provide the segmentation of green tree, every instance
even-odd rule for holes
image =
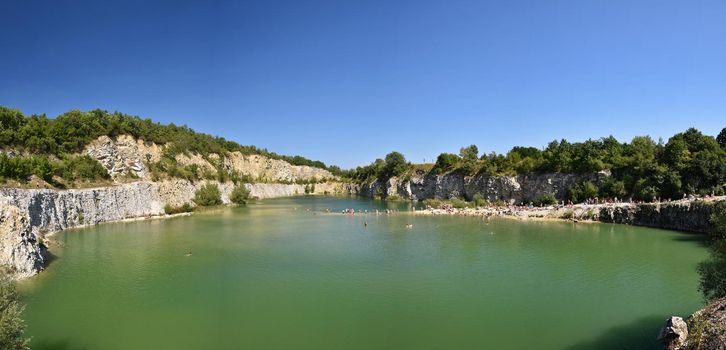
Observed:
[[[202,206],[209,206],[220,205],[222,204],[221,195],[219,188],[216,184],[211,183],[204,185],[199,189],[195,193],[194,201],[197,205]]]
[[[726,202],[721,202],[715,203],[711,219],[712,227],[711,237],[713,241],[711,249],[711,255],[709,259],[699,265],[698,269],[700,274],[700,289],[706,299],[710,300],[726,296]]]
[[[20,303],[20,299],[11,279],[6,271],[0,271],[0,349],[15,350],[20,350],[29,349],[28,344],[30,340],[24,337],[25,324],[22,318],[24,306]]]
[[[453,169],[459,162],[461,158],[457,155],[449,153],[443,153],[438,156],[435,164],[431,171],[434,173],[439,174],[444,173]]]
[[[384,165],[382,171],[381,176],[385,178],[389,178],[402,175],[408,170],[410,166],[403,155],[400,153],[395,151],[386,155]]]
[[[721,130],[716,139],[718,144],[719,144],[722,149],[726,150],[726,127]]]

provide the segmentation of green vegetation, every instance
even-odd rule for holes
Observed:
[[[150,165],[152,172],[157,177],[163,172],[171,176],[189,179],[209,179],[243,181],[238,175],[224,170],[221,165],[226,152],[239,152],[246,155],[255,154],[286,161],[294,165],[304,165],[326,169],[337,175],[342,175],[343,171],[337,167],[328,167],[320,161],[313,161],[300,156],[285,156],[251,146],[243,146],[223,138],[196,132],[186,126],[164,125],[145,119],[116,112],[112,113],[102,110],[83,112],[76,110],[69,111],[53,119],[48,118],[44,115],[25,116],[20,111],[0,106],[0,149],[14,149],[20,156],[0,158],[0,177],[24,182],[33,174],[49,182],[55,174],[68,181],[83,180],[97,180],[101,178],[109,178],[107,174],[99,173],[99,169],[88,162],[96,162],[90,158],[76,159],[68,155],[82,151],[87,144],[101,136],[106,135],[112,137],[125,134],[147,141],[168,146],[161,161]],[[177,154],[197,153],[214,165],[217,169],[216,174],[191,167],[178,167],[174,158]],[[210,157],[213,153],[220,157]]]
[[[688,194],[704,195],[713,193],[718,195],[726,193],[726,127],[715,137],[705,135],[696,129],[691,128],[673,136],[666,142],[654,140],[646,136],[635,137],[629,142],[621,143],[612,136],[599,139],[573,143],[566,140],[552,141],[543,149],[531,147],[515,147],[505,154],[490,153],[479,156],[479,149],[474,145],[461,148],[459,154],[441,153],[428,173],[437,174],[456,172],[468,176],[483,174],[496,176],[505,175],[555,173],[589,174],[608,169],[613,175],[599,186],[590,182],[579,183],[568,190],[568,198],[578,202],[592,197],[613,198],[631,197],[636,200],[650,201],[656,198],[678,199]],[[363,182],[375,179],[385,179],[393,175],[386,160],[379,159],[370,165],[350,171],[348,175],[354,180]],[[414,167],[409,166],[397,168],[399,173],[405,168],[410,173]]]
[[[550,193],[546,193],[536,198],[531,201],[532,205],[537,206],[546,206],[553,205],[557,203],[557,200],[554,195]]]
[[[377,159],[368,166],[358,167],[354,170],[347,172],[345,175],[350,178],[362,182],[366,182],[375,179],[382,180],[386,180],[394,176],[401,176],[411,169],[411,163],[407,162],[403,154],[394,151],[385,156],[385,160],[381,159]]]
[[[177,214],[182,213],[191,212],[195,209],[189,203],[185,203],[180,206],[171,206],[173,205],[167,203],[164,207],[164,210],[167,215]]]
[[[701,276],[700,283],[700,289],[708,301],[726,296],[726,202],[722,201],[714,204],[713,213],[711,218],[712,228],[711,239],[712,237],[711,255],[709,259],[699,265],[698,269]]]
[[[243,205],[247,203],[247,199],[248,200],[250,195],[250,191],[243,185],[236,185],[230,195],[230,201],[234,203],[239,205]]]
[[[78,180],[87,180],[96,181],[109,179],[109,175],[103,166],[95,160],[88,156],[65,155],[60,159],[52,159],[47,156],[10,157],[5,154],[0,154],[0,178],[16,180],[17,181],[26,181],[30,176],[34,175],[52,184],[59,185],[53,177],[56,176],[71,183]]]
[[[24,307],[20,302],[20,297],[16,290],[12,281],[6,271],[0,271],[0,349],[14,350],[29,349],[28,344],[30,340],[24,337],[25,324],[22,317]]]
[[[197,205],[202,206],[213,206],[222,204],[221,196],[221,192],[219,188],[216,184],[210,183],[203,186],[195,192],[195,196],[193,200]]]

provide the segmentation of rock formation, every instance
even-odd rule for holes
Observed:
[[[679,317],[672,317],[667,320],[666,324],[661,331],[658,338],[667,350],[722,350],[726,349],[726,298],[722,298],[712,302],[702,309],[694,313],[685,321]]]

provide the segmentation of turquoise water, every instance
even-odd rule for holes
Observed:
[[[21,285],[27,303],[26,316],[33,349],[642,349],[657,348],[656,333],[667,315],[687,315],[701,305],[695,266],[707,256],[707,250],[696,236],[668,231],[620,225],[529,222],[499,219],[487,223],[478,218],[415,216],[409,214],[354,216],[326,213],[324,209],[385,208],[383,202],[345,198],[304,197],[260,201],[243,208],[226,208],[173,219],[113,224],[56,233],[55,257],[46,271]],[[407,203],[389,204],[407,210]]]

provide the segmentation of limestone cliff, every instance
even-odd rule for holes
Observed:
[[[465,198],[472,199],[475,194],[480,194],[489,201],[519,202],[534,199],[548,193],[554,194],[558,198],[564,197],[568,188],[583,181],[591,181],[598,184],[610,175],[606,172],[582,175],[557,173],[549,174],[529,174],[513,176],[492,176],[485,174],[480,174],[473,176],[465,176],[457,171],[440,175],[427,173],[422,170],[418,170],[408,179],[400,179],[395,177],[384,181],[377,180],[360,186],[359,191],[360,195],[368,197],[380,196],[387,197],[396,196],[404,199],[419,200],[432,198],[437,199]]]
[[[196,191],[203,185],[212,182],[220,188],[222,202],[227,204],[235,184],[229,182],[207,181],[191,181],[173,178],[153,179],[148,165],[160,161],[167,146],[143,141],[127,135],[114,137],[102,136],[88,144],[82,153],[96,159],[107,171],[116,185],[107,187],[61,190],[39,189],[0,188],[0,265],[9,266],[20,278],[35,274],[43,268],[45,248],[41,238],[46,234],[73,227],[134,218],[163,215],[165,205],[178,206],[192,202]],[[175,155],[178,166],[195,165],[200,172],[216,172],[220,166],[227,171],[233,171],[257,182],[245,184],[253,198],[269,198],[306,194],[306,186],[295,182],[315,182],[313,194],[336,193],[350,193],[350,188],[327,170],[313,167],[292,165],[282,160],[268,158],[260,155],[245,155],[239,152],[230,152],[222,156],[213,153],[205,157],[191,153]]]
[[[228,171],[233,170],[240,174],[261,182],[286,182],[335,180],[336,176],[324,169],[308,166],[297,166],[278,159],[273,159],[259,155],[245,155],[239,152],[230,152],[221,157],[217,154],[211,154],[206,158],[198,154],[178,154],[174,157],[180,166],[195,165],[202,171],[216,172],[216,168],[209,160],[216,161],[223,157],[222,166]],[[148,180],[152,178],[147,163],[159,162],[167,145],[159,145],[134,138],[128,135],[121,135],[114,138],[102,136],[87,145],[82,153],[88,155],[97,160],[105,167],[112,179],[118,181],[124,179],[130,174],[137,178]]]

